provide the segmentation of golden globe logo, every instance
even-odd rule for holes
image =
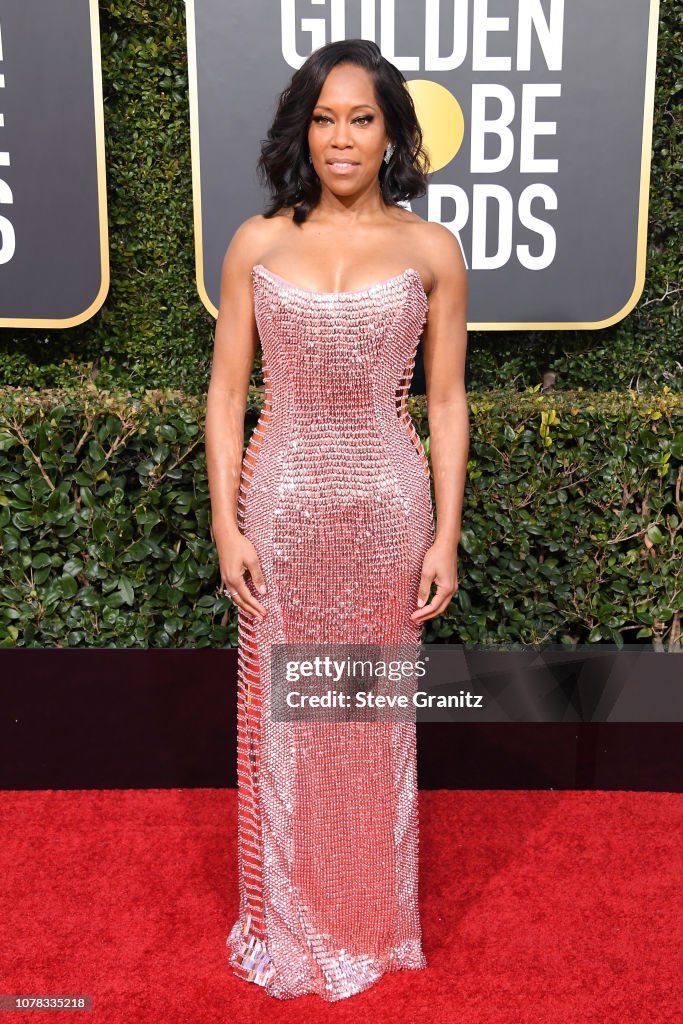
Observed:
[[[524,81],[514,93],[500,81],[505,72],[531,72],[532,44],[546,71],[562,71],[564,24],[564,0],[551,0],[545,11],[540,0],[519,0],[514,26],[509,17],[489,17],[487,0],[475,0],[471,8],[467,0],[454,0],[447,25],[443,15],[448,6],[437,0],[424,0],[424,53],[396,53],[396,0],[360,0],[361,37],[377,41],[384,56],[404,72],[449,72],[465,66],[472,72],[493,72],[497,81],[471,83],[468,174],[498,175],[512,168],[521,175],[558,175],[558,159],[536,157],[536,136],[557,134],[557,121],[540,119],[536,101],[560,98],[561,83]],[[545,181],[528,182],[515,195],[502,183],[474,181],[469,192],[455,183],[429,183],[426,216],[447,226],[456,236],[470,222],[472,230],[472,251],[467,265],[473,269],[497,269],[515,261],[524,268],[539,271],[551,265],[557,250],[555,227],[531,210],[557,210],[557,191]],[[446,167],[460,150],[465,136],[465,117],[460,102],[444,84],[427,78],[408,78],[408,85],[421,126],[432,173]],[[312,0],[327,9],[315,17],[299,15],[297,0],[281,0],[282,55],[291,68],[299,68],[309,53],[328,42],[346,38],[346,0]],[[512,245],[516,225],[536,236],[533,255],[529,244]],[[295,43],[300,32],[311,41],[307,53],[300,54]],[[497,48],[508,42],[507,54],[494,56],[489,53],[494,35]],[[486,239],[496,238],[496,252],[486,252]],[[487,136],[495,156],[484,155]],[[439,52],[447,36],[449,40],[448,53]],[[455,216],[448,219],[444,210],[455,209]],[[471,51],[466,50],[471,37]]]
[[[425,79],[416,79],[408,81],[408,86],[423,133],[425,148],[429,157],[430,171],[435,171],[447,165],[455,157],[461,146],[465,131],[465,119],[461,106],[451,92],[441,84]]]

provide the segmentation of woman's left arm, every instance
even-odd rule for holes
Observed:
[[[418,594],[418,608],[410,616],[418,623],[442,614],[458,588],[457,558],[469,446],[469,420],[465,382],[465,365],[467,341],[467,304],[468,292],[467,271],[458,241],[450,231],[439,224],[433,223],[429,225],[430,262],[433,270],[433,282],[429,294],[429,312],[422,341],[426,388],[431,459],[436,507],[436,529],[434,543],[426,553]],[[436,593],[426,605],[432,583],[436,586]]]

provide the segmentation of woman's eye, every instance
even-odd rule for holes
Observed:
[[[353,123],[369,124],[373,119],[373,115],[362,115],[362,116],[355,118]],[[331,122],[331,119],[325,115],[313,115],[312,119],[314,123],[321,123]]]

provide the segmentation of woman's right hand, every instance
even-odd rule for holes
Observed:
[[[260,621],[268,611],[251,593],[244,578],[245,571],[249,572],[252,582],[257,590],[265,594],[266,588],[258,556],[253,544],[241,531],[237,530],[221,543],[217,544],[222,581],[224,586],[237,606]]]

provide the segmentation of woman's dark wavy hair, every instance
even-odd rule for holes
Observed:
[[[428,159],[423,147],[423,136],[405,78],[399,70],[383,56],[376,43],[361,38],[330,42],[314,51],[292,77],[289,84],[280,95],[276,112],[266,140],[262,142],[257,169],[260,179],[271,191],[271,202],[263,215],[270,218],[283,208],[296,206],[293,216],[294,223],[301,224],[319,201],[321,193],[320,181],[308,158],[309,154],[307,137],[311,117],[324,83],[331,69],[340,64],[353,64],[366,69],[373,77],[377,102],[384,116],[387,133],[395,148],[388,164],[383,162],[378,175],[384,203],[393,204],[426,194]]]

